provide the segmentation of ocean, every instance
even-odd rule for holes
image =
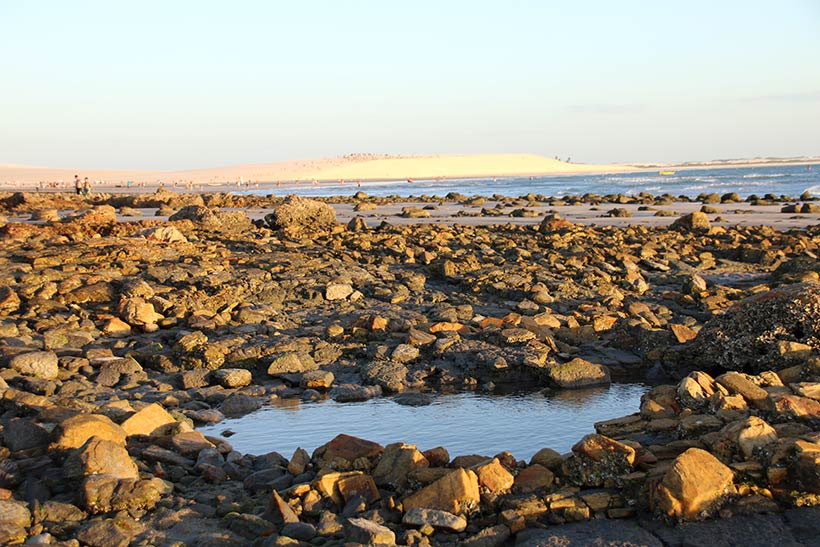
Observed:
[[[250,190],[236,194],[322,196],[351,195],[361,190],[371,196],[444,196],[452,192],[468,195],[484,195],[523,196],[530,193],[556,197],[590,193],[603,195],[620,193],[630,195],[646,192],[655,195],[668,194],[693,198],[702,193],[714,193],[723,194],[735,192],[745,198],[751,195],[763,196],[768,193],[798,198],[805,190],[820,198],[820,166],[788,165],[783,166],[736,168],[712,168],[677,171],[674,175],[661,175],[656,171],[595,175],[561,175],[534,177],[451,179],[381,182],[362,182],[360,186],[354,181],[312,184],[307,182],[295,187]]]

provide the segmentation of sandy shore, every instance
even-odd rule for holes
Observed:
[[[71,183],[75,174],[96,181],[104,181],[98,187],[121,187],[131,180],[137,188],[156,186],[161,181],[167,185],[177,182],[184,186],[189,183],[196,187],[211,188],[220,183],[243,181],[274,182],[360,180],[396,180],[446,177],[453,178],[521,176],[534,175],[624,172],[637,169],[628,165],[618,164],[597,165],[569,163],[541,156],[522,154],[488,154],[482,155],[381,156],[363,155],[242,165],[178,171],[114,170],[71,168],[47,168],[4,164],[0,166],[0,182],[7,188],[33,188],[42,181]]]

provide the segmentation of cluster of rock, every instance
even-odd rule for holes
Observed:
[[[425,545],[549,545],[539,528],[652,514],[680,521],[815,505],[819,491],[818,294],[817,228],[784,233],[768,228],[706,227],[698,213],[682,219],[672,228],[582,228],[552,214],[535,226],[368,226],[362,221],[339,225],[327,204],[292,197],[263,221],[252,223],[229,196],[197,196],[198,202],[180,200],[167,223],[151,218],[118,223],[113,207],[104,204],[72,216],[60,211],[43,224],[11,222],[0,228],[0,543],[71,545],[339,545],[343,543]],[[518,382],[549,389],[586,387],[649,372],[679,374],[673,384],[652,388],[635,415],[601,424],[564,456],[546,448],[526,462],[507,454],[450,456],[442,447],[422,451],[402,443],[385,446],[341,435],[312,453],[242,455],[223,439],[203,436],[194,427],[253,411],[273,398],[359,400],[398,392],[447,387],[491,390],[493,383]],[[4,201],[9,217],[42,203],[33,198],[11,196]],[[709,274],[766,273],[752,283],[731,286]],[[675,543],[660,532],[643,528],[649,542]],[[406,403],[423,405],[425,397],[410,393]]]

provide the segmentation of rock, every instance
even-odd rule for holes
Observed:
[[[82,507],[91,514],[105,513],[130,509],[152,509],[163,496],[167,496],[173,489],[173,484],[158,478],[147,480],[118,479],[109,475],[97,474],[88,476],[84,479],[80,487],[79,497]]]
[[[246,369],[230,368],[222,368],[224,369],[215,370],[212,374],[213,379],[220,385],[225,388],[236,388],[248,386],[252,383],[252,372]]]
[[[416,508],[436,509],[456,514],[462,514],[469,511],[478,504],[480,500],[478,480],[476,473],[459,468],[451,472],[403,500],[403,505],[406,512]]]
[[[156,323],[164,318],[162,315],[156,312],[152,304],[139,297],[123,298],[119,303],[118,310],[121,319],[132,326],[141,328],[147,332],[152,332],[158,330]]]
[[[741,395],[747,401],[758,408],[765,409],[770,408],[771,404],[768,398],[768,392],[750,380],[746,375],[736,372],[728,372],[716,378],[716,382],[728,390],[729,393]]]
[[[415,346],[408,344],[399,344],[394,350],[391,355],[391,360],[402,364],[411,362],[418,358],[420,354],[420,350]]]
[[[57,355],[53,352],[49,351],[38,351],[36,352],[30,352],[17,355],[10,360],[9,367],[21,374],[47,380],[52,380],[58,377],[59,371]]]
[[[495,494],[507,491],[513,486],[515,479],[511,473],[500,464],[498,458],[493,458],[491,461],[472,467],[478,478],[479,485],[488,491]]]
[[[573,223],[563,218],[557,213],[551,213],[546,215],[539,225],[539,232],[546,234],[571,228],[575,226]]]
[[[50,438],[48,431],[39,425],[26,419],[13,419],[7,422],[3,431],[3,443],[7,448],[13,452],[43,448],[48,446]]]
[[[351,542],[364,545],[394,545],[396,542],[395,532],[384,526],[363,518],[351,518],[347,521],[345,538]]]
[[[363,386],[355,384],[341,384],[331,389],[329,393],[330,397],[337,402],[351,402],[368,400],[381,395],[382,391],[381,386]]]
[[[299,523],[299,518],[293,510],[282,498],[278,492],[274,489],[271,494],[267,509],[264,517],[269,520],[277,524]]]
[[[361,373],[362,377],[365,382],[382,388],[388,392],[402,392],[407,386],[407,375],[409,371],[406,365],[397,362],[379,361],[372,361],[365,364],[361,369]]]
[[[721,436],[725,437],[738,447],[743,457],[748,460],[752,458],[755,454],[761,448],[777,441],[778,437],[775,429],[759,417],[753,416],[748,417],[748,418],[727,424],[720,432]]]
[[[281,231],[286,237],[297,238],[327,231],[335,224],[335,210],[329,205],[322,202],[294,195],[288,195],[281,206],[276,208],[273,213],[266,216],[265,220],[272,229]]]
[[[804,440],[798,440],[795,444],[795,461],[790,471],[794,482],[803,490],[817,494],[820,494],[820,444],[816,443],[812,443]]]
[[[429,466],[429,462],[419,450],[413,445],[406,445],[402,443],[395,443],[386,446],[378,464],[372,474],[377,486],[389,486],[399,491],[403,490],[407,482],[409,474],[415,471]]]
[[[396,404],[414,407],[423,406],[427,406],[433,403],[434,399],[432,395],[426,393],[412,392],[405,392],[394,395],[392,399]]]
[[[636,456],[635,448],[600,434],[592,434],[584,437],[572,447],[573,455],[564,462],[564,470],[567,478],[572,484],[587,486],[603,486],[607,480],[614,479],[631,472]]]
[[[699,522],[686,522],[673,527],[669,526],[659,527],[653,531],[665,547],[770,547],[775,545],[779,547],[805,547],[812,544],[813,537],[806,541],[797,541],[780,516],[775,514],[750,514]]]
[[[677,398],[684,407],[692,409],[699,409],[705,407],[716,390],[715,382],[713,378],[707,374],[700,371],[695,371],[690,374],[679,383],[677,389]]]
[[[611,382],[610,377],[609,370],[605,365],[594,364],[579,358],[575,358],[567,363],[554,366],[547,369],[547,374],[551,380],[561,388],[572,389],[580,388],[599,385],[607,385]]]
[[[25,503],[12,500],[0,500],[0,528],[10,527],[23,529],[23,537],[25,537],[25,529],[29,527],[32,519],[30,511]]]
[[[177,426],[177,422],[163,407],[156,403],[152,403],[134,414],[124,421],[121,425],[128,437],[137,435],[150,436],[154,436],[166,434],[170,430]]]
[[[0,285],[0,315],[8,315],[14,313],[19,309],[21,302],[20,298],[14,290],[7,285]]]
[[[785,368],[791,364],[790,357],[780,352],[780,341],[795,342],[807,345],[816,351],[820,350],[820,284],[802,283],[782,286],[768,292],[754,295],[735,304],[724,312],[707,321],[694,340],[690,342],[687,354],[693,367],[708,370],[732,370],[757,374],[764,371]]]
[[[201,228],[207,230],[231,233],[235,233],[250,230],[253,226],[249,219],[244,211],[222,211],[218,209],[213,209],[200,205],[190,205],[184,207],[174,214],[169,217],[168,221],[189,220],[195,222]]]
[[[209,448],[212,449],[216,446],[211,441],[207,440],[201,432],[197,431],[189,431],[175,434],[171,439],[171,444],[175,451],[179,452],[182,456],[189,457],[197,457],[201,451]]]
[[[366,474],[357,474],[344,477],[338,481],[336,486],[341,497],[345,504],[349,503],[353,500],[358,500],[362,501],[366,504],[370,504],[380,499],[380,493],[372,477]]]
[[[70,454],[66,460],[63,467],[66,477],[75,479],[95,474],[106,474],[119,479],[139,479],[139,474],[136,465],[122,445],[111,441],[92,437],[80,448]]]
[[[348,283],[329,283],[325,289],[325,298],[329,301],[344,300],[354,292],[354,288]]]
[[[552,469],[559,465],[563,460],[561,454],[550,448],[541,448],[531,459],[529,464],[538,464],[550,469]]]
[[[56,426],[52,433],[53,443],[51,447],[60,450],[80,448],[92,437],[98,437],[99,439],[112,441],[124,447],[127,434],[124,429],[105,416],[94,414],[80,414],[63,421]]]
[[[83,527],[77,534],[77,538],[84,546],[91,547],[128,547],[136,531],[122,524],[123,521],[115,519],[92,521]]]
[[[262,405],[257,399],[241,393],[233,393],[226,398],[220,405],[220,410],[225,416],[232,417],[238,417],[249,413],[259,409]]]
[[[462,516],[458,516],[448,512],[432,509],[414,508],[405,513],[402,522],[404,525],[417,527],[430,526],[434,529],[452,533],[459,533],[464,531],[467,526],[467,519]]]
[[[344,434],[340,434],[326,444],[321,446],[314,451],[313,458],[318,461],[320,466],[338,470],[361,469],[370,469],[385,449],[377,443]]]
[[[650,532],[646,530],[633,521],[604,519],[549,527],[543,529],[531,528],[517,535],[516,547],[658,547],[666,545]]]
[[[308,353],[302,352],[286,352],[273,357],[266,372],[270,375],[301,373],[318,369],[319,366]]]
[[[187,243],[188,239],[174,226],[159,226],[138,231],[136,235],[142,236],[149,241],[163,243]]]
[[[334,375],[331,371],[317,370],[305,372],[300,379],[300,386],[307,389],[326,390],[331,388],[335,379]]]
[[[302,475],[310,462],[310,457],[306,450],[302,448],[297,448],[290,460],[287,467],[289,473],[295,476]]]
[[[687,214],[677,219],[672,223],[671,228],[683,231],[700,232],[708,232],[711,228],[711,224],[706,213],[700,212],[699,211]]]
[[[461,542],[464,547],[500,547],[505,544],[511,535],[510,528],[502,523],[482,530],[476,534],[472,535]]]
[[[554,483],[554,474],[548,469],[538,464],[532,464],[519,472],[514,479],[514,487],[517,492],[522,493],[529,493],[548,488]]]
[[[78,217],[67,219],[71,222],[81,223],[87,225],[94,226],[99,225],[114,224],[117,222],[116,211],[113,206],[105,205],[99,205],[79,215]]]
[[[733,481],[733,472],[711,454],[699,448],[690,448],[677,457],[658,485],[653,500],[656,509],[667,515],[682,520],[697,520],[710,513],[720,505]]]

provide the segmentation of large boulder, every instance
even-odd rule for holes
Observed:
[[[820,350],[820,284],[801,283],[781,287],[740,301],[721,314],[709,320],[690,344],[687,351],[689,364],[694,368],[709,370],[736,370],[753,374],[789,366],[797,356],[789,350],[796,343],[804,345],[814,350]]]
[[[474,472],[460,468],[451,472],[424,488],[404,499],[403,504],[405,511],[410,511],[416,508],[433,509],[449,512],[458,515],[472,510],[480,502],[479,485],[477,476]]]
[[[706,213],[698,211],[681,216],[673,222],[671,227],[680,231],[703,232],[708,232],[711,228],[710,222]]]
[[[252,224],[245,211],[225,211],[218,209],[212,209],[202,205],[189,205],[181,209],[176,213],[169,217],[169,221],[189,220],[197,224],[200,228],[211,231],[228,232],[233,233],[246,231],[252,228]]]
[[[297,238],[326,231],[335,224],[335,210],[328,204],[318,201],[294,195],[288,195],[283,204],[276,208],[273,213],[266,216],[265,220],[272,229],[281,231],[288,237]]]
[[[720,505],[733,483],[733,472],[710,453],[698,448],[690,448],[677,457],[658,485],[653,500],[656,509],[669,516],[682,520],[696,520],[707,516]]]

